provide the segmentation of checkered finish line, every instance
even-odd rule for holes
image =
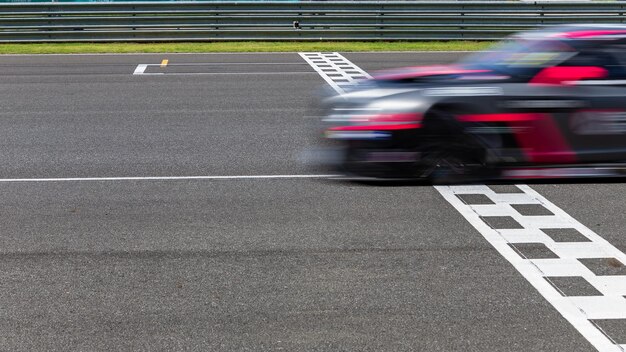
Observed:
[[[331,53],[313,52],[311,53],[300,53],[300,56],[315,69],[325,81],[339,93],[342,94],[352,85],[359,80],[371,78],[369,74],[338,53]]]
[[[574,326],[600,351],[626,351],[626,293],[626,255],[526,185],[509,186],[505,193],[497,192],[496,186],[477,185],[473,186],[437,186],[436,188],[484,237]]]
[[[495,249],[517,269],[562,316],[566,319],[599,351],[626,351],[626,265],[626,255],[526,185],[487,186],[483,185],[467,186],[436,186],[436,190],[470,222]],[[339,93],[343,94],[355,80],[372,77],[338,53],[300,53],[302,57]]]

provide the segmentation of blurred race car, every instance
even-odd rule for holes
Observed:
[[[406,68],[381,72],[372,79],[364,81],[345,94],[326,99],[323,103],[323,140],[331,154],[325,163],[349,178],[406,179],[423,179],[443,183],[475,180],[602,176],[623,176],[626,169],[626,36],[626,26],[590,25],[553,27],[516,34],[494,49],[473,55],[454,65]]]

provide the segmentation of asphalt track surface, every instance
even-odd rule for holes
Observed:
[[[184,350],[391,351],[590,351],[594,348],[431,186],[378,187],[307,179],[258,179],[135,180],[40,182],[0,182],[0,351]],[[0,56],[0,145],[0,179],[37,178],[182,176],[294,175],[311,173],[298,159],[310,142],[314,120],[308,108],[325,81],[296,54],[207,54]],[[626,250],[624,183],[532,184],[533,188],[622,251]],[[400,66],[450,62],[462,53],[349,53],[344,56],[367,71]],[[138,64],[156,64],[145,71],[164,75],[131,75]],[[157,65],[165,59],[170,61],[164,68]]]

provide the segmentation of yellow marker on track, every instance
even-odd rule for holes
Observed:
[[[163,59],[160,65],[161,68],[166,67],[169,61],[168,59]]]

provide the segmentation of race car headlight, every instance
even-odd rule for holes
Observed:
[[[421,120],[421,115],[419,112],[423,104],[419,102],[403,100],[378,100],[365,105],[345,107],[336,107],[324,118],[324,122],[337,123],[365,124],[383,122],[383,123],[404,122],[416,122]]]
[[[349,120],[346,121],[340,125],[329,128],[328,131],[388,131],[407,130],[421,128],[422,114],[409,112],[410,113],[382,113],[366,114],[352,115]]]
[[[380,110],[383,111],[416,111],[423,105],[419,102],[406,100],[381,100],[379,101],[375,101],[367,105],[367,108]]]
[[[377,100],[370,100],[367,104],[351,105],[342,105],[334,107],[331,112],[323,121],[331,124],[326,130],[326,138],[348,139],[349,136],[353,139],[385,139],[390,137],[390,131],[409,130],[421,128],[422,116],[420,108],[422,104],[416,101],[392,99],[381,99]]]

